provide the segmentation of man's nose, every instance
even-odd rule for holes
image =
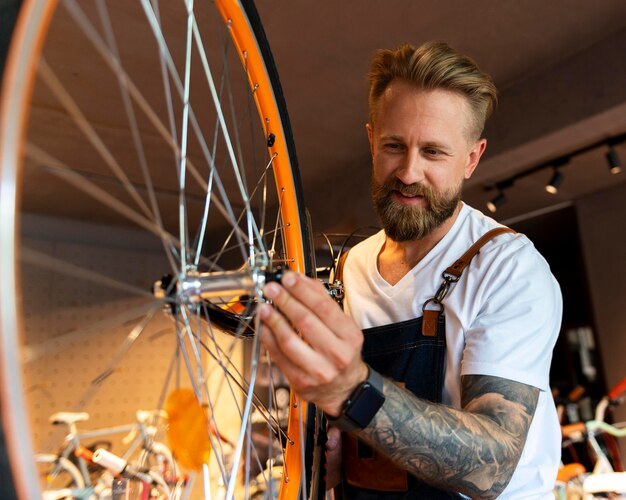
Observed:
[[[396,178],[405,184],[409,185],[422,182],[424,180],[425,170],[425,161],[417,151],[409,150],[403,159],[402,163],[395,172]]]

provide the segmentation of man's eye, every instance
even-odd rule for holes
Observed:
[[[385,145],[384,143],[384,148],[389,150],[396,151],[401,150],[402,146],[401,144],[397,143],[386,143]]]
[[[431,148],[429,148],[424,150],[425,154],[426,154],[429,156],[439,156],[441,153],[441,151]]]

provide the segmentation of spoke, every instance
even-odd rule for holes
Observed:
[[[265,242],[265,225],[267,202],[267,175],[266,177],[267,170],[272,164],[277,155],[276,156],[276,152],[271,158],[267,168],[263,174],[262,179],[260,179],[260,183],[262,180],[263,188],[260,195],[260,215],[259,217],[261,222],[260,233],[260,237],[263,242]],[[257,190],[258,184],[255,188],[255,192]],[[254,196],[254,192],[253,194],[250,196]]]
[[[253,338],[253,346],[250,358],[251,360],[249,385],[246,397],[242,419],[242,425],[237,443],[232,470],[235,471],[239,469],[239,465],[246,432],[249,426],[249,419],[254,393],[258,364],[258,355],[260,348],[260,338],[258,335]],[[232,475],[229,481],[226,498],[233,498],[236,479],[236,475]],[[258,331],[258,327],[260,320],[258,314],[255,314],[255,330]]]
[[[184,99],[184,87],[180,79],[158,21],[153,10],[146,0],[142,0],[143,7],[154,35],[179,95]],[[225,207],[229,214],[231,223],[234,222],[234,215],[230,206],[229,198],[225,191],[215,167],[214,158],[209,151],[206,142],[191,106],[189,106],[188,116],[194,131],[195,135],[199,142],[203,153],[210,169],[215,170],[215,179],[217,187]],[[221,126],[225,128],[225,125],[218,100],[215,95],[215,90],[214,85],[210,88],[212,93],[214,102]],[[243,249],[244,240],[248,240],[245,234],[239,227],[237,235],[242,245],[242,258],[248,259]],[[198,46],[204,68],[208,67],[206,60],[206,55],[202,47]],[[232,160],[232,145],[226,135],[226,145],[229,151],[229,155]],[[197,31],[197,26],[192,12],[194,38]],[[244,195],[243,199],[244,204],[248,203]],[[226,129],[223,133],[227,134]],[[202,179],[201,183],[204,184]]]
[[[246,191],[246,187],[241,177],[241,171],[233,150],[232,142],[227,128],[212,75],[200,33],[194,16],[193,23],[193,29],[194,37],[208,84],[213,98],[215,109],[218,115],[228,152],[235,175],[237,178],[241,196],[246,209],[251,220],[249,224],[254,230],[256,237],[260,240],[257,228],[252,216],[250,202]],[[265,253],[264,248],[261,247],[262,252]]]
[[[233,228],[225,240],[220,250],[216,253],[212,255],[209,259],[217,263],[225,251],[235,248],[233,247],[228,247],[228,246],[236,228]],[[262,175],[254,189],[251,195],[252,198],[257,190],[260,184],[266,179],[268,171],[272,168],[273,162],[277,155],[275,153],[271,158]],[[236,223],[236,227],[239,227],[239,224],[246,213],[245,209],[243,209],[240,214],[238,218]]]
[[[210,420],[218,435],[215,439],[209,434],[211,439],[212,447],[220,452],[215,455],[224,482],[227,483],[229,475],[226,467],[225,454],[223,449],[220,429],[217,421],[215,417],[216,413],[215,408],[220,398],[221,390],[225,383],[228,387],[232,398],[231,400],[235,407],[239,415],[241,415],[241,409],[236,395],[230,379],[228,370],[224,370],[224,367],[220,359],[215,365],[215,369],[221,368],[224,376],[223,381],[219,386],[214,397],[207,391],[206,396],[209,409]],[[209,337],[212,341],[216,351],[219,353],[217,341],[214,336],[212,326],[207,317],[207,322],[209,333]],[[197,334],[196,341],[200,346],[204,347],[200,339],[200,334]],[[231,343],[231,354],[234,347],[235,339]],[[211,376],[213,369],[207,375],[207,380]],[[197,314],[200,323],[200,312],[198,309]],[[204,351],[211,355],[208,349]],[[202,332],[200,327],[197,332]],[[227,359],[230,361],[230,354]],[[201,306],[203,310],[206,307]]]
[[[100,386],[108,377],[112,375],[116,368],[131,348],[153,318],[155,314],[160,308],[162,304],[157,304],[151,308],[146,315],[130,332],[109,363],[103,371],[91,381],[90,388],[83,396],[80,400],[78,409],[84,408],[94,395]]]
[[[276,413],[279,418],[280,416],[279,412],[280,410],[276,397],[276,391],[274,383],[274,378],[270,376],[270,381],[268,389],[269,395],[269,400],[273,405],[276,409]],[[268,373],[273,374],[271,358],[268,353],[267,357]],[[286,464],[286,456],[285,449],[281,446],[279,446],[280,451],[282,458],[283,464]],[[273,456],[273,442],[271,439],[269,443],[269,448],[268,452],[270,457]],[[270,467],[270,485],[274,485],[271,479],[272,475],[271,466]],[[260,328],[262,329],[264,325],[260,324]],[[269,409],[271,415],[271,405]],[[280,421],[280,418],[277,419]]]
[[[178,362],[179,354],[178,348],[175,348],[173,353],[169,364],[162,389],[157,402],[156,408],[163,409],[167,396],[170,384],[172,379]],[[178,343],[176,340],[176,346],[178,347]]]
[[[218,258],[223,254],[221,253],[227,252],[236,248],[235,244],[227,247],[223,246],[222,247],[219,252],[215,253],[205,259],[208,261],[216,262]],[[266,236],[271,236],[277,231],[282,231],[286,227],[282,225],[273,230],[266,232]],[[289,259],[285,258],[282,259],[272,258],[271,262],[274,263],[282,262],[285,263],[289,262],[293,262],[293,259]],[[272,252],[270,248],[270,254]],[[215,269],[210,269],[211,271]]]
[[[82,175],[73,169],[50,155],[31,143],[27,143],[26,148],[26,156],[31,159],[36,161],[42,163],[41,168],[53,174],[78,188],[118,213],[162,239],[169,242],[175,246],[179,246],[177,240],[152,221],[139,214],[104,190],[88,180]],[[174,272],[176,275],[176,269],[174,268]]]
[[[277,237],[279,233],[278,229],[281,221],[281,217],[280,217],[284,192],[284,187],[281,191],[279,199],[279,204],[274,232],[272,243],[270,250],[270,254],[273,258],[276,252],[276,245]]]
[[[124,172],[113,155],[86,118],[76,103],[65,89],[63,85],[46,62],[44,58],[41,58],[39,64],[39,73],[48,87],[70,115],[85,136],[99,153],[101,157],[118,178],[133,199],[149,218],[153,215],[150,210],[134,188]]]
[[[58,352],[66,348],[79,340],[86,340],[91,337],[113,329],[144,314],[155,306],[152,301],[151,303],[145,303],[112,317],[108,317],[102,320],[90,323],[86,326],[68,331],[44,341],[38,341],[36,345],[27,345],[24,350],[22,360],[25,363],[29,363]]]
[[[187,150],[187,134],[189,118],[189,109],[190,105],[189,101],[191,68],[192,24],[193,0],[186,0],[187,14],[187,31],[185,57],[185,63],[183,101],[183,110],[181,140],[181,152],[179,174],[179,222],[180,240],[184,248],[188,240],[188,236],[186,212],[185,189]],[[185,276],[187,272],[187,257],[186,252],[181,252],[181,276]]]
[[[201,253],[202,246],[204,241],[211,197],[213,180],[215,169],[211,168],[209,173],[209,177],[207,193],[205,204],[205,209],[202,220],[200,224],[200,229],[197,238],[197,251],[195,265],[197,269],[198,263],[198,257]],[[224,48],[223,53],[223,61],[222,76],[220,80],[220,101],[225,87],[230,89],[230,85],[225,85],[228,73],[223,69],[227,67],[227,63],[226,59],[229,45],[228,43],[223,43]],[[216,156],[220,124],[219,118],[216,118],[214,128],[213,141],[211,153],[211,158],[215,158]],[[237,131],[237,126],[233,128]],[[237,221],[238,226],[239,221]]]
[[[211,193],[213,181],[213,175],[214,171],[211,170],[209,177],[207,194],[205,198],[205,204],[204,208],[203,215],[200,225],[200,233],[198,237],[198,242],[196,248],[196,255],[194,265],[197,269],[198,266],[202,248],[204,241],[205,234],[209,212],[211,197]]]
[[[194,377],[192,375],[194,372],[193,367],[189,358],[187,350],[185,347],[184,339],[184,335],[181,331],[181,322],[176,320],[176,334],[178,342],[178,348],[183,357],[184,362],[187,368],[187,373],[189,376],[189,380],[191,384],[197,399],[200,400],[199,396],[201,392]],[[182,324],[183,327],[187,332],[188,324]],[[180,386],[180,383],[176,384]]]
[[[301,477],[306,478],[306,472],[305,467],[306,463],[305,452],[305,448],[304,443],[305,443],[303,418],[302,405],[302,400],[298,405],[298,425],[299,439],[301,444],[300,448],[301,456]],[[308,493],[306,488],[302,488],[302,496],[303,500],[307,500],[307,495]],[[288,471],[286,471],[287,476],[288,478]]]
[[[175,154],[178,159],[181,155],[179,145],[163,124],[156,113],[148,103],[128,75],[113,57],[108,48],[74,0],[66,0],[64,4],[79,26],[84,34],[90,41],[108,66],[123,82],[132,98]],[[232,226],[236,227],[234,214],[227,195],[216,171],[215,180],[222,202],[215,194],[213,202],[220,213]],[[211,168],[214,169],[214,164],[200,131],[192,109],[190,109],[190,119],[206,160]],[[207,185],[190,158],[187,158],[187,167],[199,186],[206,192]],[[167,65],[178,91],[182,93],[180,81],[176,73],[172,73],[173,64],[167,52],[165,53]],[[247,242],[247,236],[244,231],[237,227],[237,237],[243,242]],[[242,247],[242,255],[245,260],[246,256]],[[148,5],[148,12],[152,12]]]
[[[231,360],[234,349],[241,339],[233,338],[230,349],[225,353],[215,338],[212,325],[206,312],[206,308],[203,307],[205,317],[209,332],[209,336],[215,349],[213,352],[208,345],[201,341],[198,334],[193,334],[198,343],[211,358],[216,361],[215,369],[220,369],[223,375],[223,379],[227,386],[240,418],[243,413],[238,401],[233,384],[234,382],[243,395],[249,390],[245,387],[245,379],[237,369]],[[216,394],[212,399],[208,391],[205,395],[210,409],[210,417],[215,428],[219,431],[219,426],[215,418],[215,407],[218,402],[224,384],[220,384]],[[278,421],[271,422],[272,415],[267,410],[255,394],[255,401],[254,405],[258,409],[264,420],[270,426],[275,425],[279,432],[274,431],[275,436],[278,436],[281,431]],[[216,457],[225,483],[228,483],[228,475],[219,453]],[[214,449],[219,449],[222,455],[224,455],[221,439],[211,440]],[[258,450],[254,449],[254,458],[260,470],[264,467],[258,454]],[[224,358],[242,382],[238,382],[233,374],[224,363]],[[208,381],[211,372],[206,375]],[[198,332],[202,331],[199,327]]]
[[[132,330],[126,338],[121,347],[106,368],[95,378],[91,381],[87,390],[82,394],[72,411],[79,411],[84,408],[94,396],[99,389],[102,383],[112,374],[119,363],[134,344],[137,339],[154,316],[155,312],[160,308],[160,303],[150,309],[144,317]],[[43,449],[50,449],[52,442],[51,440]],[[56,440],[56,435],[49,438]]]
[[[204,342],[200,340],[199,342],[202,347],[207,353],[218,365],[224,373],[226,379],[235,384],[238,389],[244,394],[248,393],[252,387],[246,382],[245,378],[233,363],[231,359],[232,352],[225,352],[214,340],[215,352]],[[270,414],[267,408],[255,394],[254,404],[256,408],[260,410],[261,415],[263,415],[266,422],[274,427],[275,436],[281,434],[290,442],[292,442],[288,435],[281,429],[278,421],[274,416]],[[205,314],[208,321],[208,313]],[[222,360],[226,360],[225,364]],[[236,340],[241,342],[241,339]]]
[[[87,175],[96,179],[102,180],[99,176],[91,174],[85,174],[63,163],[42,150],[33,144],[27,143],[26,148],[26,156],[32,160],[41,163],[39,167],[68,182],[92,197],[163,240],[170,242],[170,246],[175,249],[180,247],[178,240],[172,235],[157,225],[152,221],[142,216],[136,212],[88,179]],[[202,263],[216,269],[221,270],[220,266],[206,258],[200,257]],[[173,260],[169,259],[174,275],[179,274]]]
[[[166,63],[162,51],[158,50],[161,73],[161,76],[163,81],[164,91],[168,117],[170,133],[174,143],[178,143],[174,115],[172,95],[170,87],[169,76],[168,78]],[[152,0],[152,7],[159,25],[161,24],[160,19],[160,14],[158,6],[158,0]],[[176,165],[177,167],[180,162],[178,151],[175,151]]]
[[[201,345],[215,360],[215,356],[210,351],[206,345],[200,341],[199,336],[195,334],[187,313],[185,309],[181,309],[181,321],[186,332],[188,341],[192,347],[193,354],[196,362],[197,378],[201,384],[196,384],[196,379],[193,375],[194,371],[183,341],[179,340],[179,344],[181,347],[190,379],[198,400],[202,402],[202,393],[207,398],[207,402],[211,410],[212,420],[219,434],[219,429],[214,418],[214,401],[211,397],[207,385],[208,375],[205,374],[202,366],[200,353],[197,349],[196,344]],[[218,438],[213,438],[209,429],[209,437],[212,443],[213,449],[222,449],[221,443]],[[216,457],[223,474],[226,478],[225,470],[220,458]],[[255,450],[256,461],[260,464],[260,460],[257,450]],[[224,373],[233,380],[232,375],[227,369]],[[181,340],[183,334],[178,329]],[[230,474],[236,477],[236,473],[232,473],[235,469]],[[231,363],[229,355],[226,359]],[[221,367],[224,364],[219,363]],[[236,401],[235,397],[232,401]],[[237,383],[242,389],[241,385]]]
[[[228,62],[228,49],[230,46],[230,38],[225,36],[222,44],[225,48],[222,52],[222,66],[220,74],[220,89],[218,101],[222,103],[224,88],[228,90],[227,94],[231,116],[231,121],[234,125],[238,123],[231,85],[230,84],[230,74]],[[239,126],[233,126],[232,129],[235,136],[235,145],[237,149],[237,156],[239,159],[239,164],[243,165],[244,160],[239,132]],[[219,115],[216,119],[214,142],[214,148],[217,141],[220,123]],[[248,107],[248,116],[255,116],[255,113],[251,112]],[[245,170],[243,169],[244,185],[248,186],[245,180]],[[248,101],[252,94],[247,91]],[[251,148],[253,157],[255,153],[255,148]],[[252,121],[249,121],[251,128],[253,132]],[[251,139],[255,135],[251,133]],[[256,164],[253,159],[252,165]],[[227,27],[231,28],[230,23]],[[254,145],[254,140],[251,141]],[[245,73],[248,74],[246,69]]]
[[[180,313],[184,327],[184,331],[192,349],[192,353],[196,363],[196,367],[200,375],[197,378],[193,376],[193,371],[189,370],[190,378],[194,379],[194,386],[196,390],[196,396],[198,401],[202,401],[202,396],[203,392],[199,387],[205,387],[207,380],[207,378],[202,369],[202,363],[200,353],[196,341],[197,337],[192,329],[188,313],[185,307],[180,307]],[[196,387],[195,380],[200,381]]]
[[[117,74],[118,85],[130,128],[133,141],[143,176],[147,193],[152,209],[152,214],[158,226],[163,228],[163,224],[150,173],[148,167],[144,149],[135,114],[129,94],[121,76]],[[97,5],[110,49],[114,56],[118,64],[122,67],[121,60],[106,4],[103,0],[97,0]],[[162,240],[165,251],[172,267],[175,267],[172,255],[176,253],[166,240]]]
[[[103,286],[131,293],[132,294],[147,297],[154,300],[154,296],[147,290],[122,282],[101,274],[78,266],[23,245],[21,253],[22,262],[31,264],[81,279],[87,280]]]

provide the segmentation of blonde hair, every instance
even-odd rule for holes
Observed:
[[[460,53],[444,42],[429,42],[417,48],[406,44],[394,50],[381,49],[374,54],[368,75],[369,85],[369,102],[370,122],[374,124],[376,106],[383,92],[394,79],[402,79],[424,90],[440,89],[455,92],[465,97],[472,111],[471,136],[476,140],[481,137],[485,122],[497,104],[497,90],[490,76],[482,71],[472,59]]]

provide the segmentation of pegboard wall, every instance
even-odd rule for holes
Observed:
[[[164,382],[176,348],[176,338],[172,320],[162,310],[151,294],[151,285],[165,273],[171,272],[162,251],[161,243],[138,235],[130,229],[98,226],[36,216],[24,218],[23,224],[22,245],[29,250],[21,265],[25,338],[23,350],[25,382],[36,450],[40,452],[57,451],[67,430],[54,427],[47,421],[52,413],[63,411],[84,411],[90,414],[89,422],[81,423],[79,428],[92,429],[133,423],[137,409],[149,410],[161,406],[164,390]],[[125,344],[134,329],[141,332],[135,342],[122,354]]]

